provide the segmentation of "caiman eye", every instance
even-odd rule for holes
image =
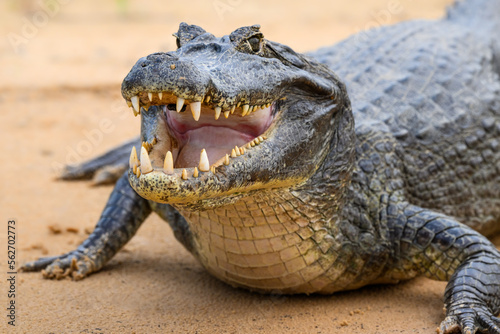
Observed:
[[[252,37],[248,39],[248,43],[249,43],[251,47],[253,52],[258,52],[260,51],[261,43],[261,39],[257,37]]]

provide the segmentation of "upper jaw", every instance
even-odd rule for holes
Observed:
[[[236,109],[240,108],[244,114],[260,108],[268,107],[274,102],[286,94],[286,88],[292,78],[288,72],[285,76],[283,65],[276,60],[263,58],[258,56],[242,54],[234,50],[228,45],[222,45],[220,51],[210,50],[209,44],[203,43],[196,44],[191,47],[197,52],[182,48],[174,52],[153,54],[142,58],[135,64],[122,82],[122,95],[137,114],[142,106],[148,108],[152,105],[178,104],[181,106],[189,103],[195,120],[199,117],[199,111],[202,104],[213,109],[216,117],[233,113]]]
[[[261,109],[269,108],[278,98],[256,98],[252,99],[241,96],[242,97],[235,97],[230,100],[209,94],[205,95],[200,98],[198,94],[188,93],[183,93],[178,96],[172,92],[166,91],[157,91],[153,89],[149,91],[142,91],[125,99],[128,105],[132,110],[135,116],[139,115],[142,107],[147,111],[151,105],[164,105],[175,104],[177,112],[181,111],[185,105],[189,105],[194,120],[198,121],[201,115],[201,110],[202,104],[207,107],[213,109],[215,121],[219,119],[222,114],[226,118],[235,113],[244,117]],[[251,100],[255,101],[255,103],[250,102]]]

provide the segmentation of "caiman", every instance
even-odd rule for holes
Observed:
[[[122,83],[122,95],[135,115],[141,115],[141,134],[136,146],[122,147],[83,165],[68,168],[65,178],[88,176],[98,169],[125,166],[93,233],[77,249],[60,256],[39,259],[23,266],[24,271],[41,270],[46,278],[71,277],[78,280],[102,268],[131,238],[153,210],[171,225],[177,238],[212,275],[231,285],[265,293],[278,291],[287,294],[331,293],[379,283],[394,283],[420,275],[448,282],[444,296],[446,316],[438,331],[446,333],[500,332],[500,258],[500,253],[486,237],[500,231],[500,0],[466,0],[450,7],[444,19],[411,21],[359,33],[333,46],[304,56],[281,44],[265,39],[258,25],[239,28],[229,35],[218,38],[197,26],[181,23],[176,35],[177,51],[155,53],[138,60]]]

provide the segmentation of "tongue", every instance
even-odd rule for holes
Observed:
[[[228,128],[224,127],[204,126],[204,127],[188,131],[183,135],[187,137],[187,141],[180,151],[175,163],[175,168],[182,168],[199,166],[200,158],[200,153],[202,149],[206,149],[210,164],[211,165],[224,156],[231,153],[231,149],[237,146],[242,146],[253,139],[251,135]]]

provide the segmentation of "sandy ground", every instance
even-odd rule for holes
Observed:
[[[364,28],[414,18],[438,18],[450,0],[304,1],[279,2],[239,0],[191,1],[43,1],[52,5],[50,15],[44,16],[39,1],[4,1],[0,2],[0,107],[1,113],[0,132],[4,158],[0,166],[0,210],[2,222],[0,233],[0,333],[333,333],[433,333],[443,316],[441,296],[446,283],[418,279],[395,286],[379,286],[327,296],[263,296],[231,288],[209,276],[174,238],[168,226],[156,216],[151,216],[130,243],[100,272],[80,282],[43,280],[39,273],[20,273],[16,281],[16,327],[7,326],[7,220],[16,220],[16,263],[70,251],[86,238],[86,230],[93,229],[112,187],[91,188],[88,182],[65,183],[54,181],[61,165],[88,159],[139,133],[139,120],[129,112],[119,94],[119,84],[137,59],[150,53],[174,49],[175,42],[171,35],[182,21],[198,24],[216,35],[228,34],[239,26],[260,23],[267,38],[287,44],[301,52],[328,45]],[[391,1],[399,5],[400,13],[390,13]]]

